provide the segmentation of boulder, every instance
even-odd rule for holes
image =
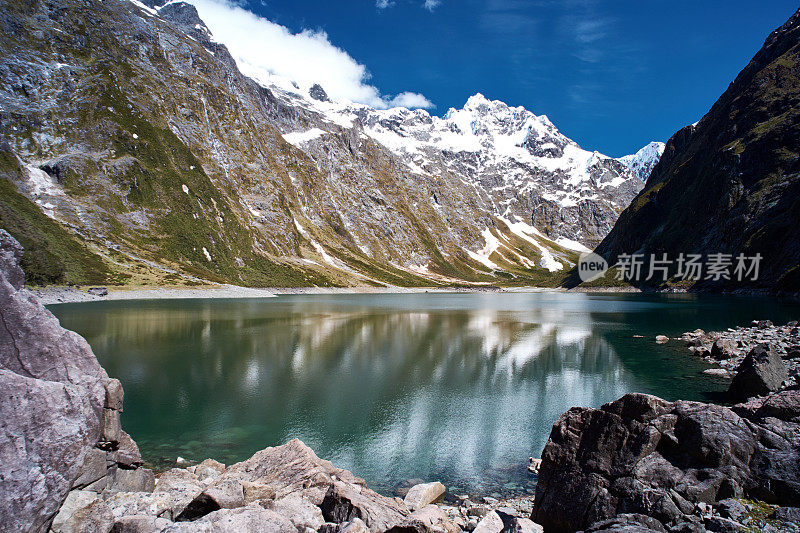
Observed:
[[[408,508],[400,501],[382,496],[367,488],[365,482],[348,471],[334,467],[330,461],[322,460],[307,446],[297,439],[280,446],[267,448],[256,453],[250,459],[230,466],[214,481],[215,485],[233,479],[246,490],[258,486],[264,495],[277,501],[293,493],[301,494],[302,498],[321,509],[325,521],[339,524],[360,518],[371,531],[382,531],[404,522],[411,516]],[[250,498],[257,497],[251,492]]]
[[[764,422],[766,418],[771,418],[788,421],[800,421],[800,390],[783,390],[764,397],[754,398],[745,403],[737,404],[731,409],[741,416],[757,422]]]
[[[712,516],[704,518],[704,526],[707,531],[717,533],[743,533],[748,532],[751,530],[742,524],[730,519],[716,516]]]
[[[735,499],[730,498],[718,502],[717,507],[717,511],[721,517],[739,521],[743,519],[747,514],[748,510],[742,503]]]
[[[187,497],[187,503],[203,492],[204,487],[196,475],[185,469],[173,468],[159,475],[155,483],[154,493],[164,493],[179,494]]]
[[[22,248],[4,231],[0,229],[0,317],[4,326],[0,329],[0,480],[0,502],[0,522],[10,531],[46,531],[68,493],[83,472],[83,467],[92,463],[90,457],[101,434],[105,399],[105,385],[109,379],[83,338],[62,328],[56,318],[39,303],[33,295],[22,287],[23,275],[18,263]]]
[[[474,533],[500,533],[504,530],[505,526],[500,516],[495,511],[491,511],[480,521],[474,531]]]
[[[333,522],[338,523],[351,521],[355,518],[361,518],[371,531],[383,531],[403,523],[410,517],[407,507],[395,500],[383,497],[366,488],[341,482],[336,482],[330,485],[320,505],[323,516],[327,522]]]
[[[271,533],[284,533],[298,531],[288,519],[276,512],[265,508],[256,503],[235,509],[224,509],[213,512],[192,523],[176,524],[164,532],[187,533],[239,533],[248,532]]]
[[[75,490],[69,493],[51,524],[52,533],[108,533],[114,525],[114,517],[110,509],[99,497],[95,492]]]
[[[275,489],[269,485],[244,481],[242,484],[244,492],[245,503],[248,504],[255,501],[270,500],[274,500],[276,493]]]
[[[774,418],[742,417],[728,407],[694,402],[669,402],[649,395],[630,394],[599,409],[574,408],[563,415],[554,426],[544,450],[531,520],[543,525],[548,532],[576,531],[623,513],[647,515],[668,526],[690,521],[698,506],[733,497],[746,497],[787,505],[800,498],[800,474],[799,467],[800,431],[796,422]],[[785,394],[782,398],[783,407],[770,413],[794,413],[787,405],[800,398]],[[756,413],[760,407],[750,406],[744,413]]]
[[[447,515],[439,506],[435,505],[429,504],[413,512],[407,524],[412,525],[419,525],[418,529],[426,531],[443,531],[447,533],[460,533],[461,529],[452,523],[450,519]]]
[[[316,531],[320,527],[326,522],[324,517],[320,508],[309,501],[303,498],[301,493],[293,493],[271,503],[268,507],[283,516],[289,519],[300,532],[305,528],[310,528]]]
[[[404,501],[410,511],[414,511],[434,502],[444,495],[446,490],[444,485],[439,482],[430,482],[432,483],[417,484],[410,488],[404,499]]]
[[[509,529],[511,533],[544,533],[544,530],[542,526],[528,519],[518,517],[514,519],[512,526]]]
[[[225,469],[225,465],[213,459],[207,459],[192,468],[192,472],[201,480],[214,479],[223,473]]]
[[[739,366],[729,388],[728,393],[732,400],[745,400],[749,398],[768,394],[779,389],[788,376],[786,368],[780,357],[770,349],[769,345],[761,344],[752,349]]]
[[[120,416],[124,394],[120,382],[109,378],[82,337],[61,327],[58,320],[40,304],[33,294],[23,288],[23,275],[19,265],[22,249],[4,230],[0,230],[0,317],[4,327],[0,329],[0,480],[0,523],[12,531],[47,531],[63,503],[66,507],[60,517],[70,516],[84,525],[97,522],[89,528],[104,528],[109,509],[99,503],[86,506],[87,511],[72,509],[80,489],[95,491],[108,490],[153,490],[153,473],[141,468],[142,460],[135,442],[121,429]]]
[[[664,335],[658,335],[655,337],[655,341],[660,344],[661,344],[668,342],[670,340],[669,337],[668,337]]]
[[[175,520],[191,500],[188,500],[180,494],[161,492],[117,492],[104,494],[104,500],[113,513],[116,521],[128,516],[143,516],[156,517]]]
[[[736,341],[732,339],[722,338],[714,342],[711,349],[711,357],[717,360],[729,359],[737,355],[738,345]]]
[[[147,469],[141,468],[134,469],[120,468],[113,469],[106,491],[133,492],[153,492],[155,485],[155,480],[153,472]]]

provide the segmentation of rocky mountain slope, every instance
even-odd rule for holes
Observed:
[[[664,154],[648,179],[645,187],[622,215],[613,229],[596,251],[613,262],[620,254],[637,252],[661,254],[666,252],[674,261],[680,253],[762,255],[761,270],[758,280],[741,282],[723,279],[698,281],[694,288],[716,290],[739,289],[797,292],[800,288],[800,94],[800,16],[800,11],[768,37],[763,47],[702,119],[676,133],[668,142]]]
[[[194,283],[209,281],[262,286],[379,284],[418,285],[466,283],[555,284],[576,260],[577,252],[600,241],[642,185],[624,162],[586,151],[560,133],[547,118],[476,95],[464,107],[440,117],[405,109],[376,110],[364,105],[329,101],[323,87],[298,88],[289,80],[247,78],[225,46],[216,42],[191,5],[176,1],[156,9],[161,2],[11,0],[0,15],[0,119],[4,142],[0,151],[0,223],[32,250],[27,259],[33,282]],[[51,235],[64,230],[74,237],[55,239]]]

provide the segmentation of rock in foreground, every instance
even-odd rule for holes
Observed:
[[[707,507],[723,499],[745,497],[785,506],[794,506],[800,499],[800,392],[783,391],[772,396],[733,408],[687,401],[670,402],[644,394],[630,394],[599,409],[573,408],[563,415],[554,426],[543,454],[532,519],[544,526],[546,531],[576,531],[623,514],[639,514],[654,518],[667,528],[682,524],[702,524],[701,516]]]
[[[0,358],[0,503],[0,529],[7,531],[46,531],[71,490],[90,487],[96,490],[129,490],[131,486],[146,489],[152,486],[153,474],[141,467],[141,458],[136,444],[120,427],[123,393],[120,382],[109,378],[82,337],[61,327],[57,319],[39,303],[33,295],[23,288],[24,275],[19,265],[23,248],[7,233],[0,229]],[[100,509],[97,516],[109,516]]]

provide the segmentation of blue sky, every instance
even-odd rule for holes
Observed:
[[[394,95],[407,91],[423,94],[433,105],[432,114],[444,114],[449,107],[461,107],[469,96],[477,92],[548,116],[562,132],[586,148],[617,156],[630,153],[652,140],[666,141],[676,130],[699,119],[758,50],[769,33],[788,19],[799,6],[796,0],[769,0],[765,2],[734,0],[644,0],[443,0],[437,1],[411,0],[241,0],[238,4],[295,32],[310,30],[322,36],[369,71],[368,84],[378,89],[382,95]]]

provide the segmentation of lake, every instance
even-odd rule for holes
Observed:
[[[367,480],[371,488],[390,495],[398,484],[410,479],[441,480],[453,494],[508,495],[532,491],[536,480],[526,469],[528,457],[539,457],[555,420],[571,406],[599,406],[628,392],[652,393],[669,399],[705,400],[728,385],[722,380],[702,374],[707,365],[691,355],[680,340],[657,346],[654,335],[676,336],[699,327],[708,330],[747,325],[752,319],[770,319],[779,324],[800,317],[800,304],[766,298],[698,295],[590,294],[523,292],[454,294],[294,295],[255,300],[196,300],[116,301],[49,306],[64,326],[85,336],[110,376],[120,379],[125,387],[124,428],[136,439],[148,464],[159,469],[174,466],[177,456],[196,462],[210,456],[228,464],[248,458],[256,451],[298,437],[319,455]]]

